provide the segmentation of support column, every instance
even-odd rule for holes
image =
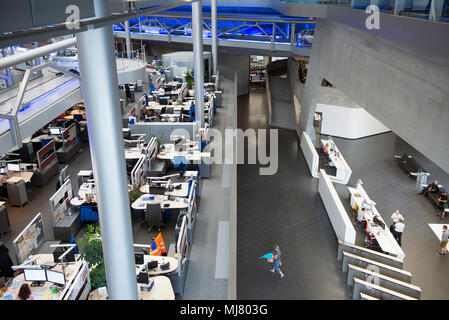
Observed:
[[[125,28],[126,44],[127,58],[130,59],[132,58],[132,49],[130,35],[129,24],[129,20],[125,21]]]
[[[213,68],[213,74],[217,76],[218,68],[218,41],[217,20],[217,0],[212,0],[211,3],[212,33],[212,46]]]
[[[296,40],[295,37],[296,32],[295,31],[295,24],[291,24],[290,31],[290,45],[291,49],[290,49],[292,52],[295,45]]]
[[[107,26],[100,28],[77,33],[78,57],[81,79],[81,88],[86,108],[90,148],[95,181],[103,250],[109,299],[116,300],[138,300],[134,256],[132,228],[127,184],[121,120],[116,62],[114,54],[112,27]],[[111,15],[111,10],[109,0],[94,0],[95,16],[99,18]]]
[[[441,19],[443,13],[444,1],[442,0],[432,0],[430,8],[429,13],[428,19],[431,20],[437,21],[441,20]]]
[[[32,47],[33,49],[38,48],[38,43],[36,42],[32,42]],[[35,65],[40,65],[40,58],[37,58],[33,61],[35,61]]]
[[[203,20],[202,15],[202,0],[192,3],[192,18],[193,40],[194,69],[195,106],[196,120],[200,128],[204,127],[204,76],[203,43],[203,31],[202,24]]]

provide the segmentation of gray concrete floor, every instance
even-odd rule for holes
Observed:
[[[197,223],[193,245],[191,248],[190,259],[183,299],[206,300],[212,299],[223,300],[228,299],[228,277],[222,278],[216,278],[216,268],[219,267],[216,263],[220,263],[221,267],[227,267],[229,263],[229,257],[215,258],[224,250],[229,248],[217,247],[217,235],[219,222],[230,222],[231,194],[231,186],[230,184],[232,171],[228,170],[227,165],[217,163],[212,165],[212,177],[209,179],[203,179],[200,204]],[[213,128],[217,129],[224,135],[224,129],[228,127],[232,128],[232,123],[233,113],[228,111],[233,109],[232,101],[232,97],[235,97],[234,85],[233,81],[224,78],[221,82],[221,89],[223,92],[223,108],[217,108]],[[229,246],[229,243],[222,243],[222,245]]]
[[[238,299],[351,299],[351,295],[345,284],[345,277],[339,270],[336,260],[337,240],[318,193],[318,180],[311,177],[303,156],[298,145],[299,141],[296,132],[280,129],[279,134],[279,170],[274,176],[260,176],[258,172],[259,165],[238,165],[237,293]],[[439,242],[427,223],[442,223],[433,204],[415,191],[415,180],[406,176],[395,164],[393,156],[405,153],[412,155],[432,174],[428,181],[435,179],[445,186],[449,186],[449,175],[391,132],[356,140],[333,138],[353,171],[349,186],[353,186],[360,177],[368,194],[377,203],[377,207],[387,224],[391,223],[390,215],[395,209],[399,209],[406,219],[402,245],[406,255],[404,269],[413,273],[412,284],[422,287],[422,299],[449,299],[449,293],[446,289],[449,272],[447,257],[437,256]],[[239,97],[238,112],[238,128],[268,128],[266,93],[254,89],[249,96]],[[282,251],[282,269],[286,276],[283,280],[267,271],[271,266],[257,257],[272,250],[273,244],[278,244]],[[344,186],[336,185],[342,195]]]
[[[337,242],[325,210],[317,191],[319,182],[311,178],[306,164],[299,150],[299,140],[295,131],[283,129],[279,129],[279,163],[278,172],[271,176],[259,176],[259,165],[238,165],[237,182],[237,299],[349,299],[349,294],[346,288],[343,275],[339,272],[336,262]],[[238,106],[238,127],[244,130],[248,128],[261,129],[269,129],[267,122],[267,103],[265,90],[252,89],[250,95],[239,97]],[[282,279],[270,272],[271,265],[258,257],[272,250],[275,243],[280,246],[282,253],[282,270],[286,276]],[[266,141],[258,141],[258,146],[265,145]]]

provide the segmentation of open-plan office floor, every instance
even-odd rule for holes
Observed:
[[[212,178],[200,180],[201,200],[194,240],[191,253],[184,294],[181,298],[177,295],[176,299],[227,299],[229,266],[229,250],[224,250],[224,247],[229,246],[229,233],[230,191],[231,171],[224,170],[222,165],[213,164],[212,169]],[[42,188],[33,188],[30,198],[30,202],[21,208],[7,206],[12,231],[0,237],[0,241],[5,243],[9,250],[14,264],[16,263],[13,252],[12,242],[37,213],[41,212],[43,216],[46,236],[47,241],[53,239],[53,234],[49,206],[49,198],[56,192],[57,176]],[[217,109],[213,127],[222,131],[225,127],[231,127],[230,114],[227,109],[232,106],[232,97],[235,96],[233,82],[223,78],[224,106],[227,107]],[[88,143],[83,143],[79,153],[68,165],[68,172],[72,181],[75,196],[79,188],[76,177],[79,170],[88,170],[92,168],[89,145]],[[154,229],[149,233],[144,225],[140,226],[141,217],[133,217],[133,233],[134,243],[145,244],[151,244],[151,239],[157,236],[158,231]],[[174,228],[166,228],[161,229],[167,248],[170,243],[175,241],[175,235]],[[86,230],[86,224],[84,224],[75,237],[77,241],[81,238]],[[169,221],[166,221],[166,225],[174,225],[175,216],[170,216]],[[128,112],[134,104],[129,104],[124,111]],[[139,92],[136,96],[136,101],[144,94]],[[219,231],[221,235],[220,241],[217,240]],[[147,84],[143,89],[148,90]],[[66,165],[60,165],[61,169]]]
[[[279,129],[279,170],[274,176],[259,176],[259,165],[238,165],[237,268],[237,298],[242,299],[351,299],[351,294],[345,285],[345,277],[339,269],[336,258],[337,242],[333,229],[318,193],[318,180],[311,177],[307,166],[299,147],[299,140],[295,131]],[[404,269],[413,274],[412,284],[422,288],[422,299],[448,299],[447,280],[449,276],[448,258],[438,256],[439,242],[427,223],[444,223],[436,214],[436,209],[432,203],[415,191],[415,180],[406,176],[402,170],[395,165],[393,155],[410,154],[432,174],[429,178],[429,182],[436,179],[444,186],[449,186],[449,176],[393,133],[391,132],[357,140],[333,138],[353,171],[348,185],[353,186],[360,177],[367,194],[377,203],[377,207],[387,224],[391,223],[390,215],[398,208],[405,218],[405,228],[402,240],[402,247],[406,254]],[[254,89],[249,95],[239,98],[238,111],[238,128],[268,128],[266,93]],[[270,272],[271,265],[258,257],[272,250],[274,244],[278,244],[282,251],[282,270],[286,276],[282,279]],[[338,192],[343,193],[344,186],[336,185]]]

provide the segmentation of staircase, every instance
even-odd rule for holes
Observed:
[[[292,102],[293,98],[288,78],[287,77],[287,59],[275,61],[267,65],[267,73],[266,77],[267,81],[267,94],[269,105],[269,122],[270,126],[292,130],[296,130],[296,119],[295,110]]]
[[[345,243],[339,240],[337,259],[341,267],[341,271],[347,275],[346,285],[352,289],[352,296],[353,300],[419,300],[421,297],[421,289],[417,286],[411,284],[412,280],[412,274],[403,269],[403,261],[396,257],[359,246]]]

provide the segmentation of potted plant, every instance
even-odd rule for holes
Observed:
[[[143,194],[136,185],[133,185],[133,187],[131,191],[129,193],[129,197],[130,205],[135,201]]]
[[[186,72],[185,79],[187,85],[187,89],[191,90],[193,88],[193,84],[194,80],[192,75],[192,71],[190,70]]]
[[[78,242],[80,249],[81,255],[81,259],[85,260],[89,264],[90,270],[90,275],[91,285],[93,290],[97,289],[97,288],[106,286],[106,278],[104,260],[103,256],[101,235],[99,226],[87,225],[87,232],[83,236]]]

